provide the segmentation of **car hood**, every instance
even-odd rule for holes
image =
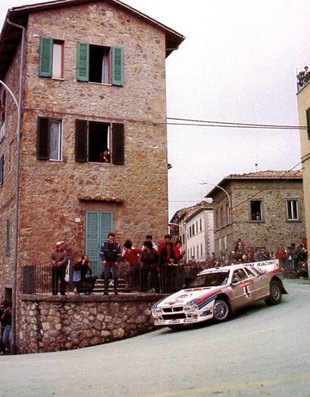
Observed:
[[[222,287],[203,287],[199,288],[194,288],[184,289],[177,292],[161,300],[154,304],[153,308],[165,306],[169,306],[191,304],[195,304],[199,305],[202,302],[206,303],[206,301],[210,301],[216,298],[217,294],[222,291]]]

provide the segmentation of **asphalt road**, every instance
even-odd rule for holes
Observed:
[[[272,307],[266,306],[263,302],[241,312],[230,321],[222,324],[212,324],[176,332],[165,328],[134,338],[95,347],[65,352],[32,354],[0,357],[0,397],[167,397],[199,397],[203,396],[232,397],[254,396],[291,397],[310,397],[310,281],[295,280],[284,282],[290,295],[284,295],[282,304]]]

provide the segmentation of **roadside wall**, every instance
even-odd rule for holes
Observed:
[[[134,296],[112,296],[106,297],[98,296],[71,296],[67,297],[57,296],[53,297],[49,296],[41,297],[37,295],[23,295],[21,304],[22,322],[19,331],[18,353],[25,353],[48,352],[73,349],[97,345],[128,338],[154,330],[153,320],[151,314],[151,306],[162,297],[158,295]]]

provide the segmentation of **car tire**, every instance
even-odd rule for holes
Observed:
[[[264,301],[269,305],[275,305],[281,302],[282,296],[282,288],[280,282],[279,282],[275,280],[270,282],[270,296]]]
[[[213,311],[213,317],[217,322],[221,322],[225,321],[229,319],[231,314],[231,309],[229,303],[224,299],[220,299],[222,298],[218,299],[214,302]]]

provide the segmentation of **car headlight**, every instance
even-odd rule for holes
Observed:
[[[185,305],[184,308],[184,312],[194,312],[198,310],[198,305],[194,304],[190,305]]]
[[[156,309],[152,309],[152,314],[155,315],[161,315],[162,313],[162,309],[160,308],[154,308]]]

